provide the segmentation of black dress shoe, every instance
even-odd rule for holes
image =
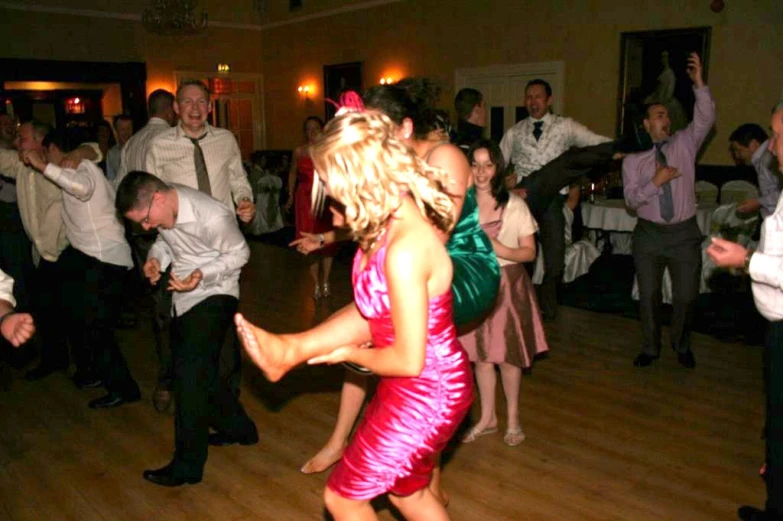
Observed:
[[[696,364],[694,356],[691,350],[685,351],[687,352],[677,354],[677,358],[679,363],[684,367],[692,369],[695,368]]]
[[[646,367],[650,365],[660,357],[658,356],[649,355],[646,353],[642,352],[634,359],[633,364],[636,367]]]
[[[783,521],[783,515],[773,514],[763,510],[750,506],[741,506],[737,512],[738,518],[743,521]]]
[[[140,394],[131,394],[110,393],[102,397],[95,399],[89,402],[88,406],[93,409],[103,409],[116,407],[127,403],[131,403],[140,400]]]
[[[24,378],[29,381],[37,381],[42,379],[48,376],[54,372],[64,370],[68,368],[68,364],[53,365],[41,363],[36,367],[27,372]]]
[[[72,378],[74,383],[78,389],[85,389],[96,388],[102,385],[102,380],[93,374],[85,372],[81,372],[77,371]]]
[[[202,477],[188,476],[179,471],[175,463],[173,462],[162,468],[155,470],[144,470],[143,475],[144,479],[161,486],[172,487],[176,487],[185,484],[195,484],[201,482]]]
[[[236,444],[246,446],[258,443],[258,436],[256,432],[249,436],[239,437],[231,436],[224,432],[217,432],[209,434],[208,444],[214,446],[226,446]]]

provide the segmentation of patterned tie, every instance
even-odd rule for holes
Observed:
[[[199,141],[208,135],[206,133],[198,138],[189,138],[194,146],[194,160],[197,179],[198,190],[208,195],[212,196],[211,187],[207,169],[202,148],[200,146]]]
[[[542,131],[543,121],[537,121],[535,122],[534,123],[534,129],[532,133],[536,141],[538,141],[544,131]]]
[[[659,196],[660,215],[663,219],[668,222],[672,220],[674,216],[674,206],[671,185],[670,181],[661,186],[662,192]],[[666,142],[655,143],[656,156],[656,160],[659,165],[663,167],[668,166],[667,160],[662,150],[662,147]]]

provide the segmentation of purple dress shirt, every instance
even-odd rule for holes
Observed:
[[[674,218],[668,222],[661,218],[659,200],[662,189],[651,182],[656,170],[656,161],[655,146],[647,151],[628,155],[624,158],[622,170],[625,198],[627,206],[637,212],[638,217],[664,225],[674,224],[690,219],[696,212],[694,184],[695,180],[695,163],[696,155],[715,121],[716,115],[714,102],[708,87],[694,88],[695,97],[694,116],[693,121],[684,129],[675,133],[661,148],[666,157],[668,165],[677,169],[681,175],[670,181],[674,206]]]

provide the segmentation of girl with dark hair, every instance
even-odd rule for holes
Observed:
[[[498,146],[490,140],[482,140],[471,146],[467,155],[471,165],[478,206],[479,222],[491,241],[501,267],[500,287],[494,309],[477,328],[459,338],[475,368],[475,374],[481,402],[481,417],[463,438],[463,442],[472,442],[478,437],[498,431],[498,421],[495,408],[496,380],[495,365],[499,366],[507,405],[507,426],[503,440],[509,446],[516,446],[525,439],[519,419],[519,395],[522,369],[530,368],[535,357],[548,350],[545,334],[534,289],[523,263],[533,261],[536,256],[535,234],[537,225],[523,199],[509,192],[504,179],[505,162]]]

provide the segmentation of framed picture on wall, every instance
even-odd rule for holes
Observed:
[[[705,82],[707,78],[711,30],[710,26],[680,29],[621,33],[621,59],[618,104],[618,122],[617,135],[640,148],[649,148],[651,144],[643,126],[644,108],[647,103],[661,103],[667,107],[672,122],[671,133],[686,127],[693,117],[694,95],[692,89],[693,84],[687,74],[687,60],[691,52],[697,52],[702,59]]]

